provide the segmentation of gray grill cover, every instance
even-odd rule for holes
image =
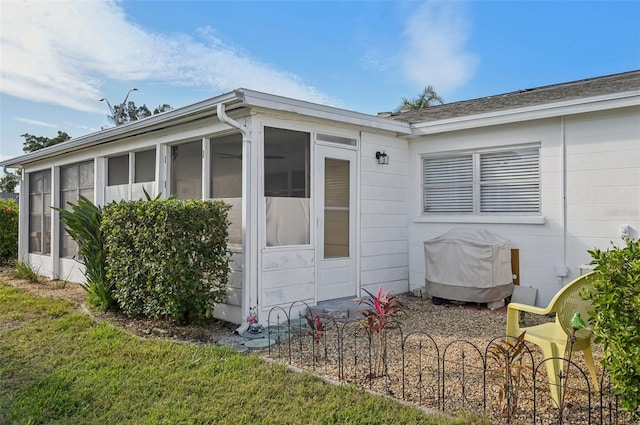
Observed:
[[[424,242],[425,260],[425,281],[427,293],[431,296],[451,300],[482,303],[488,303],[502,300],[512,294],[513,286],[510,249],[508,241],[485,230],[465,228],[455,228],[433,239]]]

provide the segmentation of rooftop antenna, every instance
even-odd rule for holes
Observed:
[[[124,124],[123,119],[124,121],[124,116],[123,116],[125,108],[126,103],[129,96],[133,91],[138,91],[138,88],[131,88],[127,93],[122,103],[113,107],[108,100],[109,99],[103,98],[98,101],[102,101],[106,102],[109,108],[114,124],[117,126]]]

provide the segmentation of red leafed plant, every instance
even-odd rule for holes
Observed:
[[[314,360],[320,359],[320,343],[324,336],[324,323],[319,315],[314,318],[310,315],[306,315],[305,318],[310,328],[310,333],[313,337],[313,348]]]
[[[360,312],[366,317],[362,324],[368,330],[370,341],[370,368],[369,375],[371,378],[383,376],[387,374],[387,351],[385,329],[389,323],[389,319],[394,317],[403,312],[404,307],[400,302],[397,295],[393,295],[389,292],[385,292],[381,285],[377,295],[374,295],[367,290],[363,289],[370,297],[357,299],[355,303],[369,305],[368,309]],[[378,338],[372,338],[375,333]]]
[[[398,295],[391,295],[391,292],[385,292],[381,285],[377,295],[374,295],[365,289],[362,289],[370,296],[367,298],[362,298],[355,300],[359,304],[365,304],[371,308],[360,312],[365,316],[365,327],[372,333],[378,333],[386,327],[389,318],[395,317],[403,311],[404,305],[399,302]]]
[[[317,344],[321,341],[324,335],[324,326],[320,316],[317,316],[314,318],[306,314],[305,318],[313,334],[314,340]]]

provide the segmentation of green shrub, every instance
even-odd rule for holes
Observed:
[[[18,204],[13,200],[0,199],[0,263],[6,263],[17,258],[18,244],[18,229],[19,215]]]
[[[87,292],[87,300],[89,304],[104,310],[116,307],[113,285],[106,279],[105,264],[105,253],[102,234],[100,228],[102,217],[102,209],[83,196],[75,203],[69,203],[71,210],[67,210],[59,208],[53,208],[60,213],[60,221],[64,223],[69,234],[78,244],[77,260],[85,266],[84,274],[87,282],[81,285]]]
[[[630,412],[636,419],[640,419],[640,240],[623,239],[627,247],[622,248],[613,246],[604,252],[596,248],[590,251],[598,278],[594,284],[594,291],[585,296],[592,301],[594,309],[591,319],[596,343],[602,343],[604,354],[603,363],[609,374],[615,393],[621,396],[623,409]]]
[[[20,279],[26,280],[31,283],[38,283],[41,281],[41,277],[39,274],[39,269],[34,269],[32,265],[27,262],[23,261],[14,261],[15,269],[14,276]]]
[[[102,228],[105,238],[107,277],[116,284],[115,296],[122,311],[131,316],[143,315],[153,319],[168,318],[183,323],[201,320],[211,316],[215,304],[221,301],[226,292],[230,256],[227,249],[228,229],[227,213],[230,207],[222,202],[192,200],[186,201],[156,199],[156,200],[122,202],[105,206]]]

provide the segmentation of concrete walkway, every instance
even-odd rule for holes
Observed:
[[[363,317],[360,311],[365,310],[369,307],[363,304],[358,304],[355,302],[356,298],[349,297],[345,298],[319,302],[317,305],[309,308],[312,317],[319,315],[329,316],[335,319],[358,319]]]

